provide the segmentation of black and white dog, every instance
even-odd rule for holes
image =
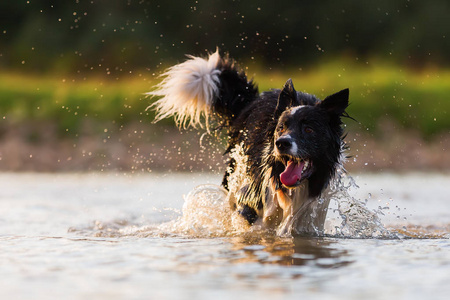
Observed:
[[[222,56],[217,51],[206,58],[189,56],[187,61],[169,68],[163,75],[163,80],[150,95],[160,97],[153,105],[157,110],[156,121],[173,115],[178,126],[208,127],[213,121],[228,133],[228,147],[225,153],[231,156],[222,184],[229,192],[230,204],[251,224],[261,224],[277,230],[279,234],[322,234],[329,201],[326,190],[330,182],[342,169],[344,143],[341,117],[348,116],[345,111],[348,105],[349,90],[345,89],[327,97],[322,101],[312,95],[296,91],[290,78],[282,89],[275,89],[259,94],[257,86],[238,70],[233,60]]]

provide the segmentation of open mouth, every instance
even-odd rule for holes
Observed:
[[[285,163],[286,168],[280,175],[280,179],[282,184],[288,188],[292,188],[298,186],[301,182],[303,180],[309,177],[312,173],[312,162],[307,159],[295,159],[289,158]]]

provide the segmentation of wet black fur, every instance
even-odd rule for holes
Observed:
[[[259,94],[258,89],[252,81],[248,81],[245,74],[238,71],[233,62],[226,58],[220,63],[220,93],[213,103],[213,110],[227,132],[229,137],[227,149],[225,153],[229,153],[233,148],[242,143],[248,160],[247,172],[252,180],[249,190],[253,189],[252,193],[244,193],[238,201],[241,208],[241,213],[251,224],[258,218],[257,211],[263,207],[263,193],[268,187],[264,185],[264,172],[270,169],[270,176],[275,180],[277,189],[287,190],[280,181],[280,175],[285,169],[285,165],[281,156],[275,154],[275,140],[287,130],[297,144],[303,159],[307,158],[311,160],[314,170],[308,180],[310,197],[318,197],[326,187],[334,174],[339,163],[343,144],[343,133],[341,117],[346,115],[345,110],[348,105],[348,89],[343,90],[324,99],[323,101],[312,95],[295,91],[292,81],[288,80],[283,89],[275,89]],[[222,185],[228,190],[228,176],[234,171],[235,160],[229,160],[230,171],[225,174]],[[301,105],[306,105],[293,115],[289,113],[289,109]],[[263,154],[269,146],[269,156]]]

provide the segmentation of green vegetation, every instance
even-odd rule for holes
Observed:
[[[14,124],[32,121],[48,121],[57,123],[61,133],[70,135],[78,135],[84,120],[94,120],[98,123],[123,125],[134,120],[143,120],[142,116],[147,114],[145,110],[150,103],[143,93],[150,89],[151,83],[141,78],[118,81],[110,81],[106,79],[94,78],[87,80],[83,80],[33,76],[2,73],[0,77],[0,115],[8,122]]]
[[[249,77],[253,77],[259,85],[260,91],[282,87],[287,78],[291,77],[297,90],[315,94],[321,98],[346,87],[351,89],[351,104],[348,110],[350,115],[360,122],[361,126],[354,122],[345,122],[357,130],[369,129],[376,134],[379,122],[386,119],[396,122],[399,127],[416,129],[425,137],[450,131],[450,118],[447,114],[450,110],[450,72],[430,68],[414,72],[387,64],[371,62],[370,64],[345,61],[335,61],[321,65],[314,69],[306,70],[297,70],[269,71],[259,68],[247,70]],[[141,75],[120,80],[110,80],[103,78],[75,79],[3,73],[0,76],[0,119],[3,124],[18,124],[31,121],[53,122],[58,125],[62,136],[75,136],[80,134],[84,120],[93,120],[102,125],[102,130],[110,124],[122,125],[138,121],[150,123],[153,118],[153,111],[146,109],[152,100],[143,94],[148,91],[156,84],[158,79]]]

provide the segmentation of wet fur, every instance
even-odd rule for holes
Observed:
[[[231,205],[251,224],[261,224],[278,229],[281,234],[294,232],[299,233],[316,233],[322,231],[329,199],[321,197],[337,171],[342,166],[343,134],[341,118],[346,115],[345,109],[348,105],[348,88],[326,98],[322,101],[313,95],[296,91],[290,78],[282,89],[275,89],[259,94],[257,86],[238,70],[233,61],[227,57],[221,58],[217,52],[206,59],[192,57],[184,63],[174,66],[165,73],[163,81],[151,95],[162,97],[154,105],[158,112],[157,119],[174,115],[179,124],[186,124],[187,119],[193,127],[201,123],[201,114],[209,123],[211,115],[228,136],[228,146],[225,154],[231,154],[239,147],[245,159],[245,179],[236,186],[236,181],[229,185],[239,162],[232,154],[222,183],[230,193]],[[302,161],[309,161],[312,166],[305,171],[307,178],[303,178],[294,186],[284,186],[279,177],[287,168],[288,161]],[[185,79],[195,79],[197,87]],[[287,141],[287,148],[276,141]]]

